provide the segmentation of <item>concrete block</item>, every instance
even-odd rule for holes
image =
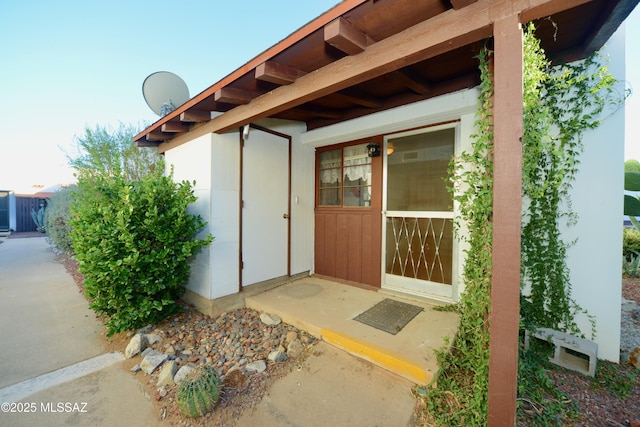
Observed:
[[[547,328],[538,328],[532,333],[529,331],[525,331],[525,348],[528,349],[530,344],[530,335],[538,339],[549,341],[555,346],[554,355],[549,358],[550,362],[562,367],[591,376],[595,376],[597,361],[597,343],[562,332]]]

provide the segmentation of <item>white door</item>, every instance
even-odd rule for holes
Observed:
[[[242,224],[242,285],[244,286],[287,275],[288,258],[289,164],[289,152],[288,143],[286,139],[252,128],[249,138],[244,142],[243,157],[243,178],[242,189],[243,195]]]
[[[424,296],[447,300],[453,297],[453,202],[446,183],[448,165],[454,153],[455,141],[455,126],[442,126],[434,128],[385,137],[385,164],[383,206],[383,288]]]

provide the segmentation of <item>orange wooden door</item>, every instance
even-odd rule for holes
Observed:
[[[370,157],[370,174],[363,178],[362,169],[351,174],[349,160],[357,156],[350,154],[358,150],[349,150],[348,147],[365,146],[371,142],[382,143],[382,137],[364,140],[351,142],[347,145],[323,148],[324,152],[338,150],[343,160],[340,166],[322,168],[320,164],[321,149],[317,156],[315,225],[314,269],[316,274],[377,287],[381,285],[381,257],[382,239],[381,235],[382,177],[382,157]],[[325,174],[324,181],[336,180],[338,184],[333,185],[323,181],[323,170]],[[332,178],[327,179],[329,169],[333,169]]]

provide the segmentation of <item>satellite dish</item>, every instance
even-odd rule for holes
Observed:
[[[189,100],[189,91],[185,82],[178,76],[170,72],[162,71],[150,74],[144,81],[142,86],[143,96],[147,104],[153,112],[160,116],[164,116],[174,110],[179,106]]]

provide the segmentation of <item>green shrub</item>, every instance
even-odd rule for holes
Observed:
[[[86,293],[90,300],[90,307],[98,313],[109,316],[106,322],[109,335],[159,321],[181,309],[176,301],[184,292],[183,284],[187,282],[190,270],[189,259],[200,249],[211,242],[213,238],[210,234],[204,239],[196,239],[195,235],[205,224],[200,217],[187,213],[187,206],[196,201],[190,182],[173,183],[172,176],[163,176],[158,172],[142,177],[139,182],[131,182],[120,175],[98,174],[80,175],[75,198],[71,205],[71,236],[80,271],[84,276]]]
[[[640,254],[640,232],[634,228],[623,228],[623,255],[626,261],[630,261],[638,255]]]
[[[176,401],[180,409],[184,415],[192,418],[196,418],[211,412],[220,399],[221,383],[215,370],[212,366],[204,366],[185,379],[180,385],[176,394]]]
[[[53,244],[65,252],[72,252],[72,244],[70,234],[71,228],[69,224],[70,217],[69,208],[72,198],[71,192],[74,187],[68,187],[58,191],[49,199],[45,217],[45,225],[47,233]]]

